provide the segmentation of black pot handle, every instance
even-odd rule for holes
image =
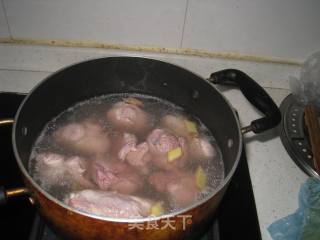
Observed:
[[[23,187],[19,188],[10,189],[6,190],[3,186],[0,186],[0,205],[2,205],[6,204],[9,198],[11,198],[21,196],[29,195],[30,193],[28,189]],[[14,121],[13,119],[0,119],[0,126],[11,125],[15,122]]]
[[[280,123],[281,119],[281,112],[277,106],[265,90],[250,77],[242,71],[235,69],[226,69],[211,74],[208,80],[212,83],[217,84],[227,85],[238,86],[243,94],[252,105],[253,105],[265,115],[265,117],[252,121],[250,125],[245,127],[241,129],[243,134],[244,133],[251,131],[255,133],[260,133],[269,129],[276,127]]]

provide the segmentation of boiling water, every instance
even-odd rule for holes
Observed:
[[[167,101],[150,96],[134,94],[112,94],[90,99],[86,101],[78,103],[65,111],[48,123],[34,145],[29,162],[29,170],[32,176],[41,187],[56,198],[62,201],[70,192],[84,189],[89,187],[73,186],[72,178],[64,176],[63,171],[58,167],[47,170],[43,168],[42,163],[37,160],[38,155],[45,153],[54,153],[62,155],[66,157],[76,156],[80,156],[88,161],[92,161],[92,156],[77,152],[67,145],[57,142],[54,137],[54,133],[63,126],[72,123],[78,123],[88,118],[94,119],[100,123],[104,131],[109,137],[112,144],[114,141],[113,136],[117,135],[118,130],[108,122],[106,120],[106,112],[116,103],[128,97],[133,97],[143,102],[142,110],[149,114],[152,127],[148,132],[138,135],[138,142],[144,141],[149,133],[155,128],[159,127],[159,123],[161,118],[169,114],[178,116],[182,116],[196,123],[199,136],[207,138],[217,152],[216,156],[208,161],[199,163],[196,159],[188,159],[188,163],[183,169],[190,172],[195,172],[199,164],[203,168],[207,178],[206,186],[201,190],[194,201],[198,201],[205,197],[213,191],[214,191],[224,178],[224,166],[221,152],[213,136],[201,121],[185,112],[183,109]],[[158,191],[148,182],[148,176],[160,169],[155,166],[151,166],[149,173],[145,175],[140,174],[143,187],[138,191],[134,192],[132,195],[158,202],[162,201],[166,212],[176,211],[178,207],[169,199],[167,194]],[[93,189],[99,188],[94,185]]]

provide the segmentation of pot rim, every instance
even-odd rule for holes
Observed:
[[[150,221],[156,221],[158,220],[172,218],[176,216],[181,216],[185,213],[203,204],[208,201],[212,198],[219,192],[228,184],[236,169],[239,163],[242,151],[243,145],[243,140],[242,136],[240,123],[237,115],[234,109],[226,97],[219,91],[208,81],[203,78],[197,74],[187,69],[176,64],[171,63],[157,59],[140,56],[112,56],[106,57],[96,58],[78,62],[64,67],[54,72],[45,78],[36,85],[27,95],[23,100],[18,109],[16,113],[14,118],[14,122],[12,130],[12,142],[14,154],[19,167],[23,174],[34,187],[42,194],[48,199],[69,211],[74,212],[87,217],[99,220],[115,222],[122,223],[142,223]],[[57,199],[50,194],[41,187],[31,176],[28,171],[24,166],[22,162],[17,149],[16,140],[16,128],[20,113],[29,97],[31,97],[33,92],[37,90],[39,86],[49,79],[54,75],[63,71],[68,68],[82,63],[89,62],[101,59],[106,59],[108,58],[134,58],[152,60],[176,66],[177,67],[193,74],[206,83],[209,87],[213,88],[221,95],[232,111],[235,119],[238,126],[239,146],[238,151],[235,162],[227,175],[215,190],[213,191],[207,196],[201,200],[194,203],[186,207],[171,213],[166,214],[156,217],[132,218],[116,218],[96,215],[80,211],[67,205],[63,202]]]

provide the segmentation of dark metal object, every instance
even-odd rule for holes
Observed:
[[[308,104],[304,109],[304,120],[307,134],[309,139],[309,143],[311,147],[311,150],[313,154],[313,164],[314,168],[318,174],[319,176],[320,172],[320,127],[317,109],[314,105],[310,104]]]
[[[218,213],[212,228],[205,235],[201,240],[221,240],[244,239],[261,239],[259,231],[259,226],[256,212],[255,205],[249,173],[244,151],[243,150],[239,165],[232,178],[226,193],[220,205]],[[55,240],[59,239],[45,223],[42,218],[38,217],[34,218],[33,213],[35,209],[24,198],[10,201],[6,207],[0,208],[0,221],[2,228],[2,235],[9,236],[13,239],[46,240]],[[0,138],[1,146],[3,146],[2,158],[6,160],[2,163],[0,173],[1,185],[8,187],[13,187],[21,185],[22,181],[15,175],[19,173],[18,167],[14,168],[16,164],[11,148],[10,136],[11,132],[10,126],[4,128],[0,128],[1,133]],[[10,93],[0,93],[0,117],[13,117],[20,103],[25,95]],[[7,184],[9,175],[13,179]],[[31,227],[32,219],[34,219],[32,226],[32,230],[29,235]],[[17,224],[19,227],[19,231],[16,231]],[[230,231],[230,225],[233,226],[232,231]],[[9,174],[3,174],[4,172]]]
[[[209,83],[200,77],[180,67],[160,61],[142,58],[122,57],[114,57],[87,61],[66,68],[50,76],[35,88],[25,99],[16,114],[12,138],[15,155],[26,184],[41,213],[57,233],[76,239],[99,239],[103,237],[107,239],[179,239],[194,234],[196,228],[198,232],[211,221],[218,206],[237,167],[242,149],[242,137],[238,120],[232,108],[221,94]],[[206,198],[180,211],[156,218],[145,218],[140,220],[120,219],[96,216],[77,211],[59,201],[43,190],[32,178],[28,172],[28,161],[33,144],[43,128],[51,119],[69,107],[80,101],[109,93],[140,93],[159,97],[172,102],[182,107],[188,112],[200,118],[216,138],[224,157],[225,173],[226,177],[218,189]],[[261,110],[271,116],[268,112],[274,106],[268,106],[271,98],[264,98],[266,94],[261,87],[257,90],[252,83],[252,79],[243,74],[236,74],[241,80],[240,88],[247,79],[250,87],[243,93],[258,99],[258,102],[250,99]],[[128,232],[128,223],[136,222],[145,223],[151,220],[156,221],[160,225],[161,220],[169,217],[177,223],[176,229],[144,230],[135,229]],[[259,132],[275,126],[277,122],[271,119],[271,123],[266,122],[267,118],[255,125],[255,131]],[[188,225],[184,231],[178,215],[192,215],[193,224]],[[250,91],[259,93],[262,97],[253,94],[249,94]],[[34,113],[35,109],[39,113],[35,118]]]
[[[31,206],[27,198],[22,197],[18,198],[10,199],[5,206],[0,206],[0,227],[2,235],[1,239],[19,239],[23,240],[28,238],[35,212],[35,208]],[[18,167],[13,153],[11,140],[12,128],[12,124],[0,127],[1,164],[0,171],[0,185],[8,189],[15,188],[23,185],[23,182],[20,169]],[[0,93],[0,119],[9,118],[13,118],[19,106],[25,95],[21,94],[7,93]]]
[[[4,119],[0,120],[0,126],[8,125],[12,125],[14,122],[14,120],[12,119]]]
[[[280,109],[282,113],[282,121],[279,127],[280,138],[285,148],[290,156],[299,167],[306,173],[310,176],[320,177],[317,173],[314,168],[313,161],[312,162],[313,157],[309,141],[305,131],[304,120],[304,105],[299,104],[294,96],[290,94],[283,100],[280,106]]]
[[[6,190],[3,186],[0,186],[0,205],[3,205],[7,203],[8,199],[17,197],[22,196],[29,195],[29,193],[30,193],[28,189],[23,187],[10,189]],[[15,122],[14,121],[13,119],[2,119],[4,120],[0,120],[0,127],[7,126],[13,126],[11,125]]]
[[[30,193],[28,189],[26,188],[13,188],[15,189],[10,189],[6,191],[6,196],[7,198],[16,197],[27,195]]]
[[[6,192],[5,188],[1,186],[0,189],[0,205],[3,205],[7,203],[7,199]]]
[[[238,86],[248,101],[265,115],[265,117],[252,121],[250,125],[242,128],[242,133],[245,133],[251,131],[255,133],[259,133],[274,127],[280,123],[281,119],[281,114],[277,106],[263,88],[259,85],[251,78],[246,74],[236,69],[227,69],[225,70],[219,71],[211,74],[210,78],[208,80],[216,84],[229,85]]]

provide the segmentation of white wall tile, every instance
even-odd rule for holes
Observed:
[[[276,0],[231,0],[227,1],[221,0],[189,0],[185,29],[183,39],[183,47],[219,51],[232,51],[250,54],[289,58],[294,58],[300,60],[305,58],[311,53],[320,48],[320,1],[316,0],[284,0],[280,1]]]
[[[121,44],[178,47],[181,41],[182,32],[186,5],[186,0],[165,0],[161,1],[153,0],[142,0],[138,1],[122,0],[115,1],[109,0],[53,0],[4,0],[10,27],[13,37],[22,38],[85,40]]]
[[[6,19],[4,10],[2,2],[2,0],[0,0],[0,38],[5,38],[10,36],[8,28]]]

